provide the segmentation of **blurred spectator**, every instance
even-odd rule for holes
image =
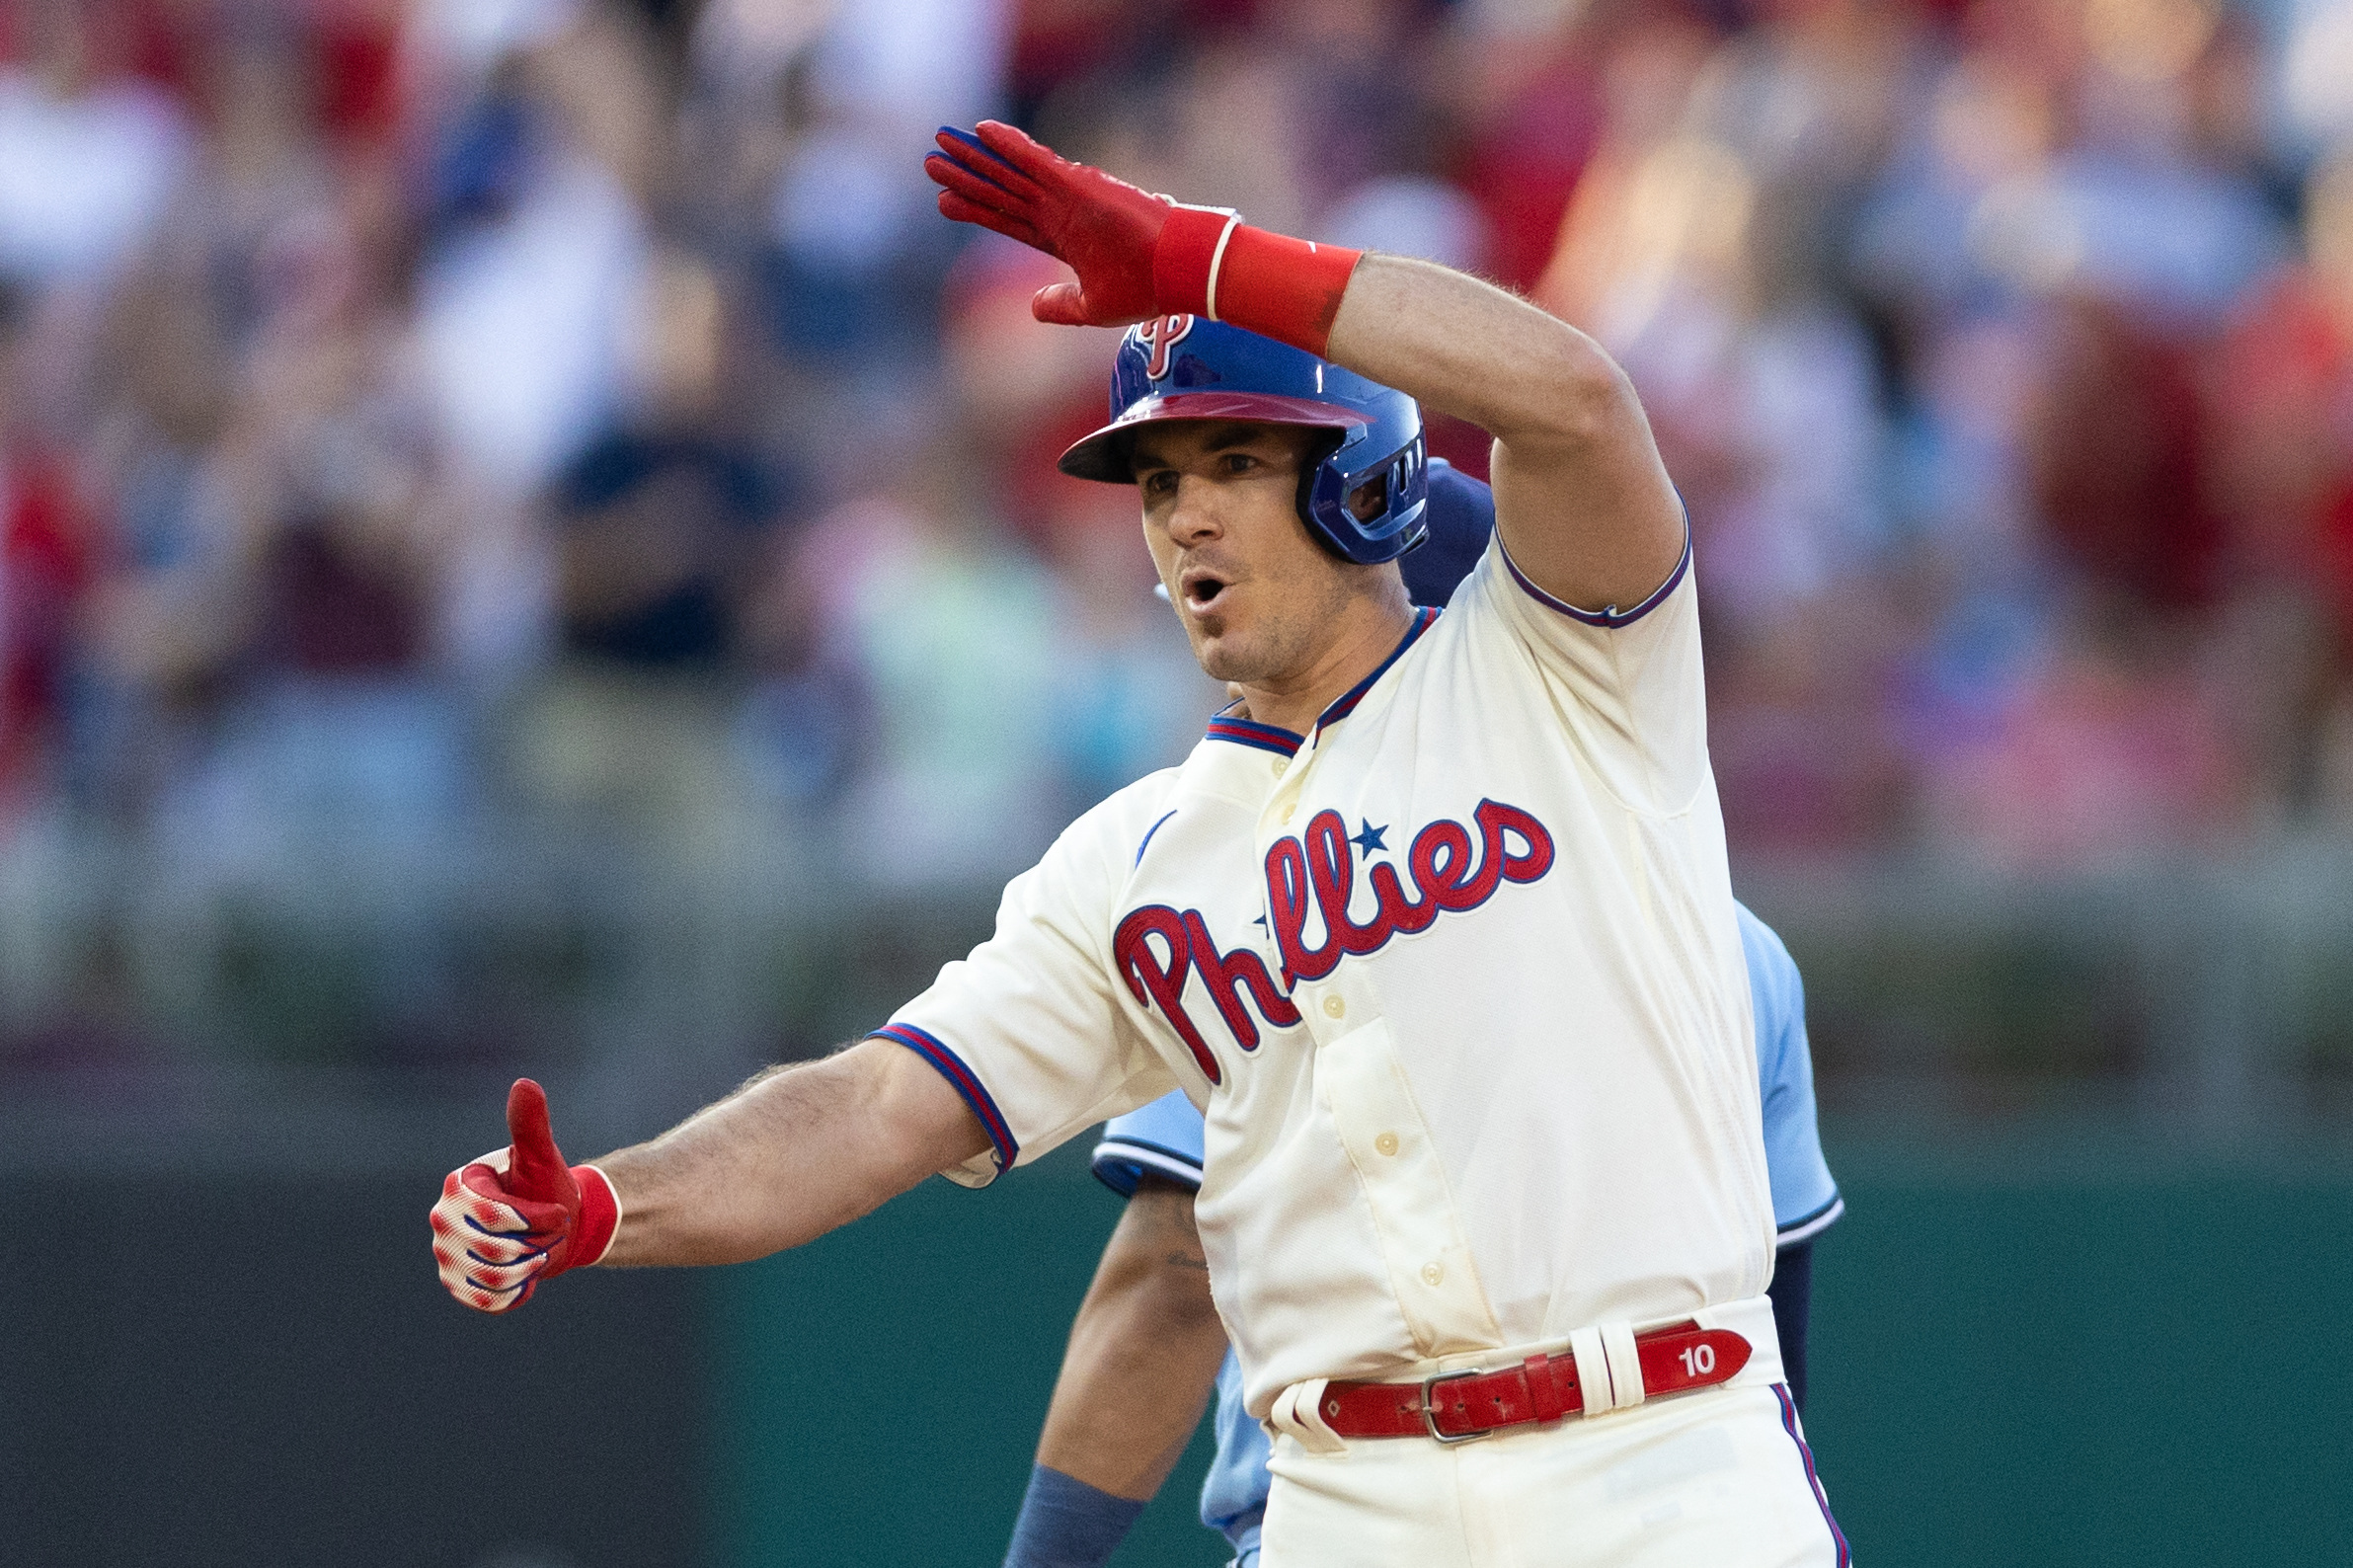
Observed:
[[[2306,258],[2276,274],[2243,307],[2214,357],[2207,383],[2209,489],[2226,527],[2233,585],[2244,607],[2283,631],[2236,682],[2243,744],[2270,779],[2280,808],[2292,816],[2353,823],[2353,142],[2314,168],[2306,191]]]
[[[734,614],[758,551],[758,531],[773,520],[780,505],[777,481],[726,417],[731,311],[715,273],[686,252],[670,252],[655,266],[648,331],[639,368],[641,412],[635,420],[600,436],[568,467],[555,488],[561,564],[559,610],[563,648],[571,654],[641,666],[717,670],[735,651]]]
[[[2338,0],[2291,0],[2272,11],[2286,15],[2285,46],[2273,79],[2281,128],[2295,153],[2353,142],[2353,10]]]
[[[418,338],[448,441],[459,458],[496,486],[517,494],[533,490],[558,470],[622,404],[627,348],[646,286],[647,233],[639,202],[659,164],[645,40],[612,14],[589,11],[519,38],[453,128],[442,154],[446,225],[426,260],[419,295]]]
[[[996,112],[1011,7],[996,0],[846,0],[812,34],[788,83],[790,139],[771,197],[772,290],[777,328],[788,349],[822,363],[830,375],[868,382],[914,373],[927,358],[940,264],[956,241],[932,213],[933,192],[916,153],[941,123],[967,124]],[[722,10],[740,32],[757,8],[744,2]]]
[[[244,832],[269,832],[276,823],[352,823],[372,834],[429,834],[464,807],[462,740],[451,699],[429,678],[436,606],[448,569],[448,527],[440,512],[440,467],[428,409],[402,371],[402,331],[362,223],[366,201],[355,187],[344,207],[312,211],[274,230],[256,263],[261,311],[217,451],[232,536],[197,567],[217,580],[175,607],[198,621],[174,639],[224,638],[219,671],[243,688],[223,712],[224,730],[192,808],[217,833],[226,815]]]
[[[2046,320],[2048,366],[2030,453],[2038,502],[2056,543],[2075,566],[2099,585],[2120,589],[2154,609],[2195,608],[2210,603],[2218,586],[2220,529],[2202,481],[2203,430],[2196,375],[2196,347],[2098,297],[2078,295],[2058,301]]]
[[[206,276],[186,264],[151,266],[127,280],[113,309],[99,361],[103,398],[89,448],[91,478],[113,522],[102,575],[86,611],[75,782],[88,805],[135,813],[190,764],[203,720],[224,692],[245,617],[233,567],[243,544],[229,468],[218,447],[230,422],[235,392],[228,336]]]
[[[16,57],[0,66],[0,276],[34,284],[95,280],[121,262],[156,224],[189,158],[189,131],[178,107],[154,88],[130,75],[121,8],[105,0],[23,0],[16,21]]]
[[[42,785],[65,714],[71,671],[73,618],[93,573],[94,524],[67,455],[37,438],[17,398],[0,404],[0,428],[9,437],[0,466],[0,829],[4,829]],[[28,352],[14,298],[0,294],[0,351],[8,380],[22,383],[22,356]]]
[[[743,609],[763,564],[776,553],[764,536],[785,503],[780,479],[754,447],[731,398],[746,371],[729,348],[743,339],[720,277],[692,253],[670,249],[653,263],[637,360],[635,413],[597,437],[559,475],[547,503],[553,515],[559,665],[554,681],[534,701],[519,732],[528,781],[556,802],[617,808],[641,822],[702,820],[738,807],[743,790],[731,755],[727,707],[744,654]]]
[[[2199,682],[2190,651],[2146,624],[2092,622],[2047,666],[2019,699],[1983,733],[1949,732],[1930,741],[1922,777],[1932,842],[2017,870],[2108,863],[2157,851],[2212,848],[2231,837],[2244,800],[2245,773],[2214,695]]]
[[[1677,25],[1677,7],[1662,8],[1652,16],[1640,5],[1605,3],[1593,6],[1473,5],[1467,8],[1460,41],[1465,69],[1450,86],[1455,100],[1447,107],[1462,124],[1454,174],[1487,217],[1490,274],[1509,287],[1533,286],[1552,256],[1564,213],[1593,156],[1611,109],[1603,74],[1624,55],[1616,28],[1621,24],[1639,39]]]
[[[945,435],[877,477],[890,486],[821,518],[794,553],[789,569],[817,604],[823,656],[857,671],[866,689],[860,774],[837,821],[834,841],[842,869],[858,879],[892,886],[987,881],[1031,860],[1070,815],[1054,771],[1059,603],[1036,564],[972,510],[953,437]]]

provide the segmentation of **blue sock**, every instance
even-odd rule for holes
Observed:
[[[1146,1504],[1117,1497],[1045,1465],[1033,1467],[1003,1568],[1103,1568]]]

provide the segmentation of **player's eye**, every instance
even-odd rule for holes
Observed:
[[[1172,494],[1176,488],[1177,476],[1171,470],[1156,470],[1143,475],[1139,480],[1140,487],[1147,496],[1161,496]]]
[[[1229,452],[1222,455],[1221,462],[1224,471],[1229,474],[1242,474],[1250,471],[1258,465],[1258,459],[1252,454],[1244,452]]]

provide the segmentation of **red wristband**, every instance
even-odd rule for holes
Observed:
[[[1196,314],[1253,331],[1321,356],[1341,300],[1362,252],[1295,239],[1239,223],[1232,214],[1216,209],[1179,206],[1172,211],[1153,249],[1153,280],[1156,303],[1169,314]]]
[[[1230,232],[1239,226],[1237,215],[1222,209],[1178,205],[1171,211],[1152,249],[1152,278],[1155,301],[1165,313],[1209,316],[1208,301],[1211,281]]]
[[[1323,356],[1338,308],[1362,252],[1298,239],[1247,226],[1237,226],[1226,242],[1222,259],[1213,274],[1207,304],[1212,317]]]
[[[565,1259],[565,1269],[591,1266],[600,1261],[614,1237],[620,1215],[618,1200],[608,1180],[598,1167],[585,1165],[571,1168],[581,1190],[582,1206]]]

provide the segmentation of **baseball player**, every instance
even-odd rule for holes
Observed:
[[[1114,1235],[1077,1319],[1004,1568],[1096,1568],[1109,1559],[1189,1440],[1204,1401],[1212,1349],[1224,1354],[1215,1370],[1216,1451],[1202,1491],[1201,1519],[1232,1546],[1234,1568],[1255,1568],[1269,1484],[1265,1431],[1241,1407],[1239,1367],[1224,1344],[1192,1232],[1192,1200],[1202,1181],[1203,1118],[1179,1092],[1111,1122],[1093,1154],[1094,1174],[1135,1205]],[[1803,1409],[1812,1242],[1844,1212],[1822,1152],[1816,1122],[1801,978],[1779,937],[1743,905],[1738,907],[1756,1019],[1765,1145],[1777,1228],[1777,1259],[1770,1300],[1793,1402]],[[1443,528],[1438,485],[1431,503],[1434,541]]]
[[[1138,487],[1145,542],[1203,668],[1243,693],[1182,765],[1140,779],[1082,816],[1005,893],[994,934],[868,1039],[824,1060],[769,1072],[651,1142],[568,1167],[528,1079],[510,1098],[510,1146],[450,1174],[433,1215],[436,1264],[461,1301],[502,1310],[576,1266],[735,1262],[813,1238],[938,1170],[975,1187],[1098,1123],[1181,1088],[1207,1115],[1197,1226],[1250,1414],[1275,1430],[1262,1547],[1267,1564],[1843,1564],[1846,1557],[1796,1423],[1765,1295],[1774,1250],[1748,989],[1707,754],[1695,592],[1682,511],[1626,377],[1590,339],[1511,295],[1437,266],[1297,241],[1136,190],[992,121],[943,134],[928,164],[945,214],[1040,247],[1075,272],[1032,303],[1042,321],[1130,327],[1114,359],[1114,420],[1062,456],[1064,472]],[[1443,613],[1412,608],[1394,562],[1421,539],[1428,485],[1417,399],[1492,432],[1496,538]]]

